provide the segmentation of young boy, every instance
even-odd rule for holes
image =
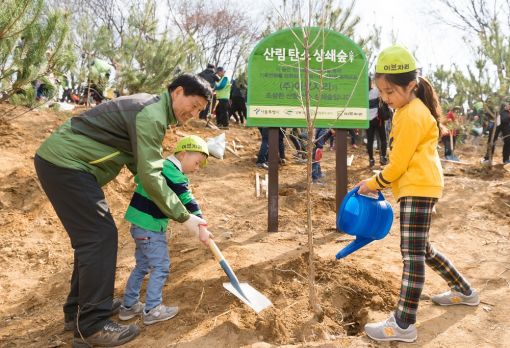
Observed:
[[[129,278],[125,289],[124,300],[119,312],[119,320],[129,320],[137,315],[142,314],[144,324],[148,325],[173,318],[178,312],[178,307],[169,307],[162,304],[162,289],[169,273],[170,261],[167,246],[166,231],[169,220],[149,197],[136,177],[135,181],[138,185],[125,215],[126,220],[132,223],[131,232],[136,244],[135,258],[136,264]],[[162,173],[170,189],[176,193],[182,205],[193,215],[202,218],[202,213],[188,186],[188,179],[185,174],[196,172],[200,166],[205,165],[209,154],[206,142],[198,136],[188,136],[181,139],[176,145],[175,154],[170,156],[164,161]],[[144,277],[150,272],[150,277],[147,285],[145,305],[139,301],[141,288]],[[198,232],[199,239],[206,245],[212,236],[204,226]]]

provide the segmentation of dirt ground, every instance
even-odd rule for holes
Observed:
[[[322,322],[315,321],[308,305],[305,188],[305,166],[292,161],[292,152],[288,149],[289,164],[280,168],[279,233],[267,233],[267,199],[255,197],[255,156],[260,142],[258,130],[234,126],[226,132],[227,140],[244,146],[237,157],[227,152],[224,160],[211,159],[203,171],[191,176],[192,187],[220,247],[241,281],[248,283],[266,295],[275,304],[258,315],[221,287],[227,278],[206,248],[188,235],[174,222],[168,232],[172,271],[164,289],[164,303],[180,306],[180,313],[175,319],[152,326],[142,326],[141,336],[126,347],[326,347],[395,347],[401,344],[376,344],[364,335],[363,326],[366,322],[385,318],[394,306],[398,295],[402,265],[399,247],[399,209],[389,190],[384,193],[394,207],[395,222],[388,236],[339,261],[333,257],[351,238],[335,231],[334,152],[325,150],[322,167],[326,174],[326,185],[313,187],[313,225],[317,255],[316,266],[317,291],[325,316]],[[73,259],[73,254],[68,237],[41,189],[34,172],[33,157],[38,145],[70,115],[46,110],[29,112],[7,124],[0,124],[0,295],[0,347],[70,347],[72,333],[64,332],[62,306],[68,291]],[[465,165],[444,163],[446,188],[432,223],[431,239],[436,247],[447,255],[480,292],[482,303],[476,308],[465,307],[447,308],[435,306],[428,300],[430,295],[447,290],[447,285],[429,269],[418,318],[419,340],[412,346],[427,347],[508,347],[510,343],[510,247],[510,174],[500,163],[489,170],[478,165],[484,147],[482,139],[478,146],[470,141],[457,150]],[[134,187],[131,173],[126,170],[104,189],[119,230],[119,249],[115,293],[120,297],[134,263],[134,244],[129,233],[129,224],[122,219]],[[355,155],[353,166],[349,168],[349,186],[361,179],[373,175],[363,148],[348,150]],[[169,132],[164,147],[168,154],[181,133],[210,137],[219,133],[195,121],[190,125]],[[14,115],[24,110],[0,104],[0,114],[7,112]],[[495,164],[501,162],[501,145],[497,146]]]

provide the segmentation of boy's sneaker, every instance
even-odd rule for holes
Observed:
[[[392,312],[387,320],[375,323],[365,324],[365,330],[366,334],[371,338],[377,341],[395,341],[412,342],[416,341],[417,337],[417,330],[415,325],[411,324],[407,329],[403,329],[399,327],[394,316],[394,313]]]
[[[130,307],[121,306],[119,312],[119,319],[124,321],[127,320],[131,319],[136,316],[142,314],[144,308],[144,304],[140,302],[137,302],[137,303]]]
[[[256,163],[256,165],[258,168],[267,169],[268,169],[268,165],[265,163]]]
[[[65,317],[64,320],[64,331],[73,331],[75,327],[75,318],[69,319]],[[122,302],[119,298],[114,298],[112,304],[112,310],[111,314],[114,315],[118,313]]]
[[[143,321],[145,325],[148,325],[163,321],[169,320],[177,315],[179,311],[178,307],[168,307],[162,304],[161,304],[156,307],[152,309],[148,312],[143,311]]]
[[[436,295],[431,297],[432,302],[438,305],[445,306],[456,305],[460,305],[477,306],[480,302],[479,295],[475,289],[471,289],[472,291],[471,295],[468,296],[454,290],[450,290],[441,294]]]
[[[86,338],[74,337],[72,348],[87,348],[95,346],[102,346],[109,347],[118,346],[128,342],[135,338],[140,333],[140,329],[135,325],[123,325],[113,321],[108,320],[101,330]]]

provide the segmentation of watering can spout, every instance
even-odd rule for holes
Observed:
[[[374,239],[370,238],[358,237],[348,245],[341,250],[336,254],[336,259],[340,259],[345,257],[363,247],[373,241]]]

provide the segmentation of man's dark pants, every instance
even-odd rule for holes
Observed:
[[[71,279],[71,288],[64,309],[66,320],[71,320],[78,314],[77,326],[80,332],[75,331],[75,336],[82,335],[86,338],[104,327],[105,322],[111,314],[116,266],[118,233],[101,188],[92,174],[77,170],[59,167],[47,161],[36,155],[34,161],[37,174],[44,190],[69,236],[74,250],[74,267]]]
[[[219,99],[218,101],[218,105],[216,111],[217,125],[219,126],[228,127],[229,125],[229,100],[227,99]]]

